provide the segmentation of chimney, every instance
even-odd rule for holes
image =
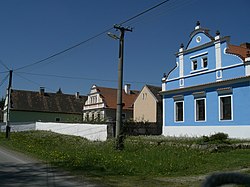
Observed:
[[[130,93],[130,86],[132,85],[128,84],[125,84],[124,88],[125,92],[125,93],[129,95]]]
[[[245,49],[250,49],[250,43],[243,43],[239,45],[241,46],[239,47],[247,48]]]
[[[45,91],[45,87],[40,87],[40,93],[39,91],[40,95],[44,95]]]
[[[76,92],[75,95],[76,99],[79,99],[80,97],[80,96],[79,92]]]

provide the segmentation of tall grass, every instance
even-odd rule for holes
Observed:
[[[70,170],[86,173],[94,175],[111,176],[119,175],[124,176],[153,176],[157,177],[168,176],[182,176],[202,174],[220,170],[231,170],[238,169],[250,166],[250,150],[233,150],[217,153],[212,153],[208,151],[193,149],[183,144],[184,140],[180,140],[181,144],[177,145],[179,140],[170,140],[176,143],[166,144],[155,143],[158,139],[152,139],[152,142],[148,139],[137,137],[127,138],[125,142],[125,149],[121,151],[114,150],[114,141],[110,140],[103,142],[91,142],[83,138],[79,137],[58,134],[50,132],[40,131],[30,131],[28,132],[23,132],[11,133],[11,140],[6,140],[3,133],[0,134],[0,144],[27,153],[45,161]],[[187,140],[188,143],[193,141]]]

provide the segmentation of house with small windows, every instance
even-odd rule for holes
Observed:
[[[134,116],[134,121],[141,122],[150,122],[157,123],[162,125],[162,96],[160,95],[161,87],[150,85],[145,85],[142,89],[140,93],[134,103],[134,113],[133,118]]]
[[[176,55],[176,66],[166,75],[162,78],[162,89],[161,93],[163,97],[163,134],[173,136],[197,136],[208,135],[220,132],[229,134],[229,137],[242,138],[250,138],[250,117],[248,109],[250,108],[250,43],[245,43],[238,45],[234,45],[230,44],[230,36],[222,37],[218,30],[215,36],[210,35],[209,30],[201,27],[198,21],[195,30],[190,34],[190,38],[185,48],[183,43]]]
[[[46,92],[44,87],[41,87],[39,91],[19,90],[15,89],[11,89],[10,97],[9,120],[11,122],[39,122],[37,121],[44,122],[78,122],[76,123],[82,122],[82,108],[88,96],[83,96],[76,92],[76,94],[64,94],[60,88],[56,93]],[[3,121],[6,122],[7,118],[8,94],[5,99],[3,114]]]
[[[113,88],[102,87],[95,85],[94,84],[91,88],[90,92],[86,101],[83,107],[83,121],[105,121],[112,122],[116,120],[117,97],[117,89]],[[122,116],[123,120],[128,120],[133,119],[133,104],[139,93],[139,91],[133,90],[130,89],[130,85],[126,84],[122,92],[122,103],[123,101]]]

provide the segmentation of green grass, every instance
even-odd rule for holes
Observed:
[[[189,146],[197,141],[197,139],[184,139],[157,137],[128,137],[125,141],[125,149],[121,151],[114,150],[114,140],[109,140],[105,142],[91,142],[83,138],[79,137],[58,134],[50,132],[40,131],[23,132],[11,133],[11,139],[6,141],[4,132],[0,134],[0,145],[8,147],[31,155],[37,158],[82,175],[87,175],[88,177],[101,178],[109,184],[116,184],[115,180],[118,175],[119,179],[119,186],[130,186],[135,184],[142,185],[143,181],[147,181],[148,186],[160,186],[162,183],[166,185],[166,181],[158,179],[189,176],[202,175],[216,171],[225,171],[236,170],[250,167],[250,149],[243,150],[237,149],[214,153],[204,150],[193,149]]]

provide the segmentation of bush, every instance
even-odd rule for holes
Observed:
[[[228,139],[228,134],[222,133],[217,133],[213,135],[211,135],[209,139],[211,140],[209,141],[222,141],[222,142]]]
[[[229,134],[223,133],[219,132],[221,133],[216,133],[216,134],[209,136],[211,137],[205,136],[202,137],[202,141],[208,143],[228,143],[227,141],[229,136],[227,135]]]

